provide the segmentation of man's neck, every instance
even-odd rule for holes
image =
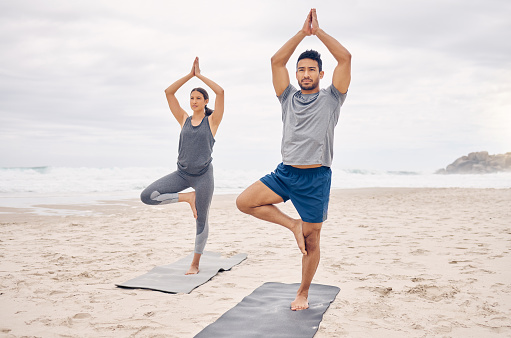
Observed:
[[[311,90],[307,90],[301,89],[301,93],[304,94],[314,94],[319,92],[320,91],[319,86]]]

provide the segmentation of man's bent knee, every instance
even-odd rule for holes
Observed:
[[[245,191],[239,195],[236,200],[236,205],[239,210],[244,213],[250,214],[251,207],[249,203],[248,204],[249,200],[246,196]]]
[[[253,214],[255,209],[261,206],[267,205],[271,205],[283,202],[283,199],[260,181],[256,181],[256,182],[243,191],[236,199],[236,204],[239,210],[245,213],[249,214]]]

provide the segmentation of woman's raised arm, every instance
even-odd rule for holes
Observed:
[[[184,109],[180,105],[175,95],[178,89],[194,76],[195,60],[190,73],[176,81],[167,88],[165,92],[169,107],[172,113],[182,128],[188,116],[188,115]]]
[[[206,84],[210,88],[212,89],[216,96],[215,101],[215,106],[214,111],[209,117],[210,125],[213,136],[215,136],[217,130],[223,117],[224,111],[224,92],[223,88],[216,83],[210,79],[202,75],[200,71],[199,64],[199,60],[197,57],[194,62],[194,75]]]

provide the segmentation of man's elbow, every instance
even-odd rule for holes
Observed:
[[[350,52],[347,51],[336,57],[339,66],[341,66],[351,64],[351,62],[352,56]]]
[[[339,56],[339,62],[351,62],[352,56],[350,52],[346,50],[344,51]]]
[[[281,66],[285,66],[285,62],[284,62],[281,57],[280,59],[277,55],[273,55],[271,58],[271,65],[272,67]]]
[[[348,51],[346,51],[344,57],[347,62],[351,62],[352,56],[350,52]]]
[[[271,60],[271,65],[274,66],[276,62],[276,58],[274,54],[273,57],[272,55],[270,62]]]

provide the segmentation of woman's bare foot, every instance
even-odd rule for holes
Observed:
[[[307,296],[297,295],[295,299],[291,304],[291,310],[295,311],[304,310],[308,308],[309,307],[308,302]]]
[[[192,264],[189,269],[185,274],[185,275],[198,274],[199,272],[199,267]]]
[[[303,227],[302,225],[303,223],[301,219],[295,220],[295,224],[292,229],[291,227],[290,229],[293,233],[297,242],[299,248],[303,255],[307,255],[307,253],[305,243],[305,239],[303,233]]]
[[[194,253],[193,259],[190,266],[189,270],[184,275],[197,274],[199,273],[199,266],[201,255],[202,254]]]
[[[184,193],[180,193],[179,196],[179,201],[183,201],[189,203],[190,206],[192,210],[194,218],[197,218],[196,201],[195,203],[196,198],[195,191],[191,191],[193,192]]]

